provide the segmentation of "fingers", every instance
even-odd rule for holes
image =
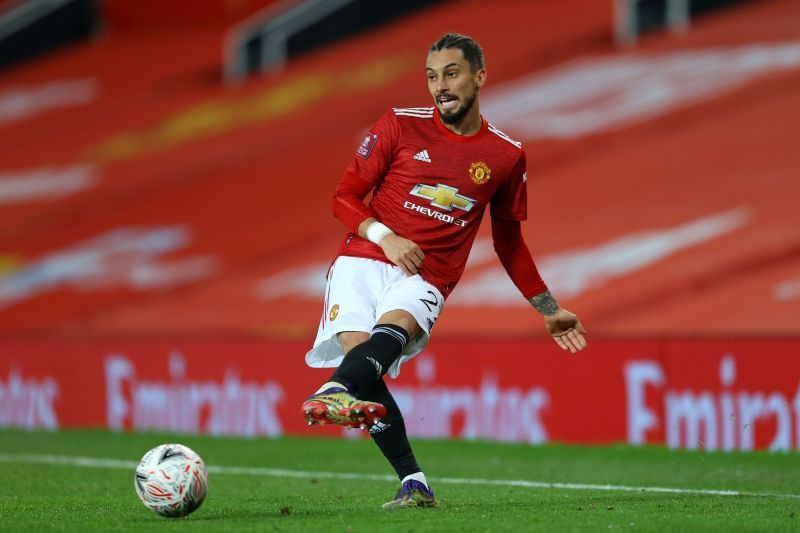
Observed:
[[[587,343],[583,334],[576,329],[574,330],[570,330],[567,334],[573,345],[576,349],[576,351],[580,351],[586,348]]]
[[[404,275],[409,276],[417,274],[424,258],[424,254],[420,248],[411,242],[412,246],[407,249],[400,252],[396,260],[392,261],[403,271]]]
[[[424,256],[421,250],[417,249],[413,249],[409,255],[408,253],[408,259],[415,267],[415,271],[421,267]]]
[[[404,275],[409,276],[416,274],[421,266],[422,262],[417,255],[413,255],[399,258],[395,263],[402,271]]]
[[[552,335],[556,343],[561,349],[575,353],[586,348],[587,343],[583,334],[575,329],[570,329],[562,334]]]
[[[413,244],[404,254],[402,260],[410,274],[416,274],[421,266],[424,258],[424,254],[420,248]]]
[[[418,266],[412,261],[408,259],[403,259],[398,262],[398,265],[406,276],[412,276],[418,272]]]
[[[425,255],[421,249],[412,241],[405,239],[394,234],[390,234],[383,238],[379,244],[388,259],[394,264],[399,267],[405,276],[411,276],[418,273]]]
[[[557,345],[563,350],[569,350],[569,347],[562,338],[561,336],[553,336],[553,338]]]

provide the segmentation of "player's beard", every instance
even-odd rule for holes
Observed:
[[[449,125],[455,125],[460,123],[471,109],[475,102],[477,95],[477,87],[470,96],[465,98],[458,110],[445,114],[444,115],[437,105],[437,111],[442,122]]]

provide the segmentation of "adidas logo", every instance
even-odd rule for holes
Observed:
[[[382,422],[378,422],[372,426],[369,430],[369,433],[372,434],[378,433],[387,429],[392,426],[390,424],[386,424]]]
[[[376,369],[378,379],[379,378],[380,379],[382,372],[382,366],[378,361],[371,357],[367,357],[366,359],[371,362]]]
[[[423,150],[414,155],[413,158],[414,159],[430,163],[431,161],[430,157],[427,151],[428,150]]]

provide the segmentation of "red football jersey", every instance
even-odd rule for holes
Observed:
[[[396,108],[387,112],[368,133],[346,171],[375,186],[369,206],[379,220],[400,236],[415,242],[425,254],[419,274],[447,297],[461,277],[485,209],[489,205],[492,218],[519,220],[527,219],[526,174],[526,157],[520,144],[495,128],[484,119],[480,132],[470,136],[454,134],[444,126],[434,108]],[[380,247],[350,232],[339,249],[338,255],[361,257],[389,262]]]

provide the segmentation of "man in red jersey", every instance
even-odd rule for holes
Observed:
[[[575,315],[559,306],[541,278],[521,235],[520,222],[526,219],[526,160],[522,146],[480,116],[478,97],[487,77],[482,50],[473,39],[459,34],[446,34],[431,47],[426,62],[427,83],[435,108],[395,108],[385,113],[363,139],[334,194],[334,215],[350,229],[329,272],[322,319],[313,349],[305,357],[311,367],[338,367],[326,383],[302,405],[308,424],[333,423],[367,430],[396,471],[403,485],[395,498],[383,508],[434,506],[434,495],[411,450],[401,412],[385,384],[384,373],[396,378],[401,364],[422,351],[446,299],[462,275],[485,208],[490,207],[494,248],[513,282],[544,319],[546,329],[561,348],[575,353],[586,347],[583,328]],[[371,190],[374,194],[368,207],[362,202]]]

